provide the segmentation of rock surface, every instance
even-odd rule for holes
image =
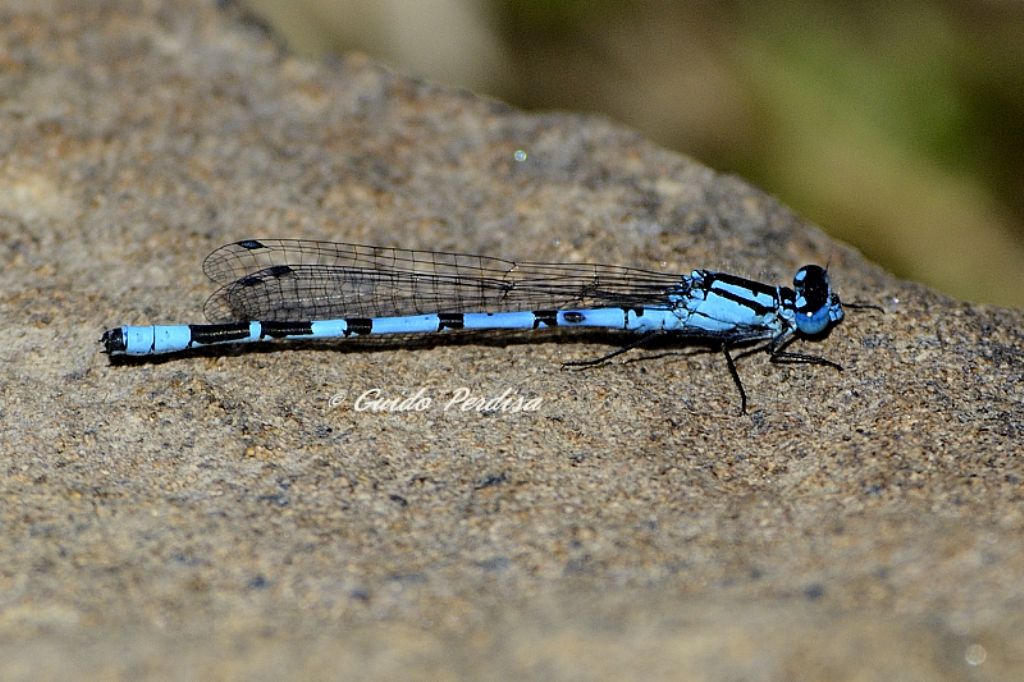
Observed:
[[[288,57],[244,17],[206,2],[63,2],[0,6],[0,213],[3,503],[0,513],[0,666],[1,678],[534,677],[671,677],[691,679],[1021,679],[1024,675],[1023,317],[1019,311],[970,306],[888,276],[754,188],[662,149],[600,118],[519,112],[497,102],[396,75],[357,56],[318,66]],[[844,299],[880,303],[886,312],[854,311],[827,339],[801,348],[841,362],[846,370],[769,364],[760,354],[740,362],[751,411],[743,417],[722,357],[682,347],[639,351],[597,371],[560,371],[562,360],[594,357],[612,348],[596,339],[353,351],[345,346],[198,355],[160,362],[112,366],[95,343],[104,327],[132,323],[202,321],[202,255],[224,242],[263,236],[301,237],[479,252],[523,259],[607,261],[678,272],[707,266],[784,284],[803,262],[828,262]],[[486,399],[504,393],[542,400],[537,411],[478,413],[445,406],[460,387]],[[357,410],[356,397],[376,387],[388,398],[421,393],[432,402],[423,410],[380,412]]]

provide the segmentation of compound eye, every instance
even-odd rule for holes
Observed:
[[[796,295],[795,305],[798,312],[810,314],[828,305],[831,293],[828,275],[825,269],[816,265],[806,265],[798,270],[794,278],[794,287]]]
[[[804,333],[810,335],[822,332],[829,325],[830,315],[831,291],[827,271],[819,266],[815,265],[807,265],[799,269],[794,277],[796,321],[797,327]]]

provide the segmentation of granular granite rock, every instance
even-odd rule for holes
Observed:
[[[1024,678],[1023,315],[1018,311],[968,305],[888,275],[747,184],[664,150],[603,119],[564,113],[526,114],[494,101],[396,75],[356,55],[318,65],[291,58],[235,10],[204,2],[53,2],[0,6],[0,191],[3,504],[0,515],[0,677],[6,679],[116,678],[457,677],[907,680]],[[470,251],[525,259],[606,261],[679,272],[704,266],[785,284],[804,262],[827,263],[845,300],[878,303],[885,313],[855,309],[827,339],[795,347],[833,359],[846,369],[773,365],[761,354],[739,363],[751,405],[744,416],[721,355],[672,345],[637,351],[595,371],[562,371],[561,361],[595,357],[615,347],[605,338],[508,339],[404,349],[335,346],[214,353],[146,363],[110,364],[96,342],[103,328],[126,323],[202,321],[202,255],[224,242],[260,236],[299,237]],[[534,411],[465,411],[445,405],[463,387],[475,397],[541,399]],[[386,398],[427,397],[424,409],[361,411],[358,397],[373,388]]]

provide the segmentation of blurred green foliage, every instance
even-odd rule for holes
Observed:
[[[649,0],[249,0],[300,53],[359,48],[403,71],[458,82],[523,107],[603,112],[719,170],[737,172],[779,196],[782,201],[900,275],[917,279],[962,298],[1024,307],[1024,3],[905,0],[901,3],[794,0],[761,3]],[[421,40],[437,40],[447,25],[462,27],[442,37],[454,63],[448,70],[423,58],[433,48],[415,45]],[[429,8],[430,26],[400,21],[404,14]],[[474,21],[484,33],[486,48],[464,37]],[[466,64],[488,63],[487,73],[457,71]],[[354,20],[373,25],[361,32]]]

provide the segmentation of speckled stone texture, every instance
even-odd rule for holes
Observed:
[[[520,113],[498,102],[397,75],[356,56],[318,65],[292,58],[236,10],[202,2],[67,2],[8,1],[0,7],[0,355],[1,359],[0,679],[383,678],[670,678],[718,680],[1024,680],[1024,464],[1022,460],[1022,313],[967,305],[883,273],[741,180],[721,175],[597,117]],[[736,393],[720,355],[670,346],[635,352],[595,371],[562,371],[560,361],[594,357],[613,348],[604,338],[468,343],[409,349],[334,347],[200,355],[159,362],[111,366],[96,341],[105,327],[126,323],[199,321],[209,286],[198,267],[205,253],[224,242],[259,236],[303,237],[470,251],[529,259],[606,261],[680,272],[707,266],[785,284],[799,264],[828,261],[843,298],[881,304],[886,312],[855,311],[825,340],[796,347],[841,362],[846,369],[770,365],[762,354],[740,362],[751,413],[739,417]],[[482,413],[445,407],[461,387],[480,397],[541,398],[538,410]],[[371,388],[397,399],[423,391],[425,410],[361,411],[356,399]]]

